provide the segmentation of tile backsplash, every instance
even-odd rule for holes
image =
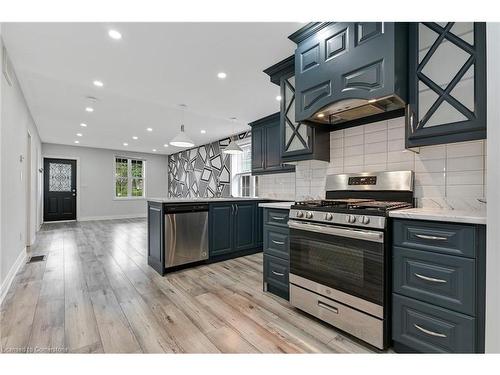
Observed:
[[[415,195],[419,207],[436,207],[460,209],[484,209],[486,205],[477,199],[485,200],[486,192],[486,140],[422,147],[416,153],[405,149],[405,130],[404,116],[344,130],[335,131],[330,134],[330,163],[318,161],[297,162],[295,173],[260,176],[259,181],[259,196],[296,200],[324,198],[326,178],[328,174],[380,171],[409,170],[415,171]]]

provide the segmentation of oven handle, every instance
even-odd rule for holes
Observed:
[[[365,240],[373,242],[384,243],[384,234],[381,232],[369,231],[357,229],[350,229],[342,227],[332,226],[328,225],[314,224],[305,223],[294,220],[289,220],[288,222],[289,228],[314,232],[345,237],[358,239]]]

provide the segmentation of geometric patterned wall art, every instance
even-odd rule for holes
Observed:
[[[200,197],[204,198],[221,197],[229,197],[231,194],[231,156],[222,152],[229,144],[231,140],[240,140],[251,136],[251,131],[247,131],[218,141],[191,149],[182,151],[168,156],[168,183],[169,189],[168,196],[172,198],[191,198]]]

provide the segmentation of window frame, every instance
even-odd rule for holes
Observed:
[[[113,200],[121,201],[126,200],[145,200],[147,195],[146,192],[146,182],[147,178],[146,173],[147,169],[146,164],[147,164],[147,160],[143,158],[125,156],[117,154],[113,156],[113,194]],[[116,195],[116,183],[117,179],[116,172],[117,159],[127,159],[127,196],[120,197]],[[144,182],[143,185],[143,196],[132,196],[132,181],[135,177],[132,177],[132,160],[142,162],[142,178]]]

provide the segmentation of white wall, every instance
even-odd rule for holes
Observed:
[[[488,94],[487,101],[488,115],[487,119],[488,129],[488,184],[490,188],[487,196],[488,206],[487,221],[489,230],[487,232],[487,251],[486,260],[487,264],[486,277],[486,352],[495,353],[500,353],[500,294],[499,290],[500,282],[500,233],[498,229],[500,225],[500,182],[500,109],[498,105],[500,101],[500,47],[499,43],[500,37],[500,23],[487,23],[487,85]]]
[[[77,201],[77,219],[81,220],[143,216],[147,214],[146,200],[142,199],[118,200],[114,198],[114,155],[140,158],[146,160],[146,196],[151,197],[167,197],[167,156],[161,155],[147,154],[86,147],[49,144],[43,143],[42,148],[43,157],[64,157],[78,160],[77,183],[79,201]]]
[[[0,195],[1,215],[0,256],[1,260],[0,277],[2,284],[1,292],[3,293],[6,285],[25,254],[25,245],[33,243],[40,222],[37,210],[37,199],[40,193],[37,189],[39,179],[38,164],[41,159],[41,141],[35,124],[32,118],[22,92],[15,76],[11,77],[11,86],[7,81],[2,72],[1,77],[1,130],[0,145],[1,181]],[[32,205],[31,216],[31,238],[27,238],[26,218],[27,196],[27,168],[28,164],[26,158],[28,154],[27,145],[27,135],[29,131],[32,138],[31,148],[32,162],[31,178],[32,184],[29,188]]]

